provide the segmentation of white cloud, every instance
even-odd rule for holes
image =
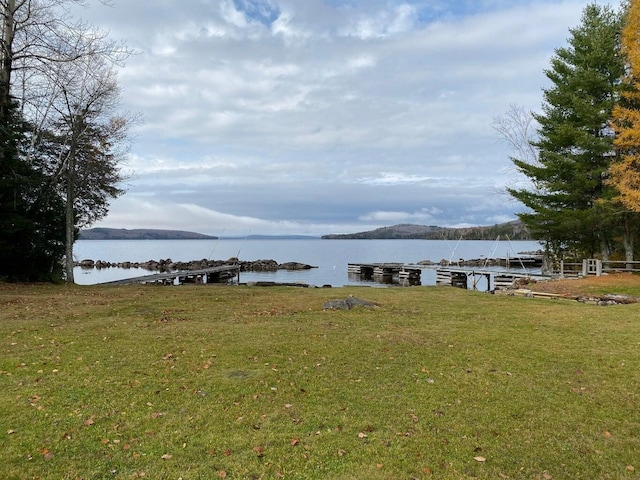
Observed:
[[[212,219],[231,224],[254,223],[255,230],[344,228],[361,229],[396,220],[447,225],[458,223],[490,224],[497,218],[513,218],[519,206],[494,198],[493,191],[512,181],[507,146],[497,142],[490,123],[514,102],[529,110],[539,110],[542,89],[547,81],[543,73],[555,48],[565,45],[569,27],[577,25],[588,0],[537,0],[480,2],[387,0],[218,0],[207,2],[183,0],[179,9],[169,2],[115,0],[115,7],[93,6],[80,12],[92,22],[125,39],[141,53],[130,58],[121,76],[125,108],[142,112],[146,123],[137,129],[128,168],[134,173],[130,193],[115,202],[110,216],[101,223],[110,225],[160,222],[196,230]]]

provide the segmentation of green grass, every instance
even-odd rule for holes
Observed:
[[[251,478],[326,479],[496,478],[529,479],[638,478],[640,459],[640,305],[597,307],[574,302],[504,297],[440,287],[371,289],[365,288],[318,289],[225,287],[85,287],[0,285],[0,465],[3,479],[179,479]],[[323,302],[350,294],[379,303],[380,308],[345,311],[322,311]]]

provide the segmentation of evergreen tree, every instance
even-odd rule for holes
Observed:
[[[60,278],[62,270],[62,257],[64,253],[64,206],[60,198],[56,193],[49,179],[27,162],[23,154],[25,126],[16,111],[16,105],[13,103],[4,109],[0,122],[0,208],[0,279],[11,281],[52,281]]]
[[[66,144],[61,144],[53,157],[46,150],[49,146],[40,144],[45,137],[61,136],[59,129],[70,117],[59,106],[61,87],[72,95],[81,95],[82,81],[88,74],[99,80],[91,62],[120,63],[132,53],[126,46],[107,40],[107,33],[69,17],[68,5],[85,5],[84,0],[0,0],[0,137],[0,265],[0,278],[31,281],[46,280],[57,276],[60,270],[60,262],[64,253],[65,223],[68,227],[67,244],[67,281],[73,281],[73,259],[72,248],[78,225],[105,216],[108,206],[107,200],[122,192],[115,184],[120,178],[116,164],[123,158],[114,153],[123,137],[117,137],[125,130],[99,124],[100,132],[92,134],[93,146],[99,141],[102,148],[97,155],[90,152],[80,138],[79,149],[72,148],[71,164],[82,164],[83,172],[76,171],[61,157]],[[16,117],[16,98],[19,102],[21,119]],[[65,199],[69,208],[61,210]],[[27,124],[28,132],[21,128]],[[84,162],[83,154],[90,160]]]
[[[509,193],[529,208],[530,212],[519,215],[535,238],[545,241],[549,250],[557,254],[563,254],[569,251],[579,255],[593,255],[598,251],[606,258],[615,220],[599,201],[613,196],[613,190],[605,184],[604,179],[612,159],[613,135],[609,122],[613,108],[619,96],[620,79],[624,71],[624,64],[619,53],[620,15],[609,8],[590,3],[584,10],[580,26],[570,30],[571,36],[566,47],[557,49],[551,61],[551,68],[544,72],[553,85],[543,91],[544,98],[542,113],[534,116],[539,125],[538,139],[534,144],[539,153],[538,162],[533,163],[524,159],[512,159],[517,169],[530,179],[533,185],[531,189],[508,189]]]

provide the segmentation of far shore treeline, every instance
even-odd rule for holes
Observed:
[[[437,240],[495,240],[499,237],[505,240],[532,240],[529,231],[520,220],[489,226],[454,228],[434,226],[426,226],[407,224],[403,224],[362,232],[350,234],[340,234],[324,235],[322,239],[414,239]]]
[[[528,241],[532,239],[527,229],[521,221],[514,221],[490,226],[455,228],[406,224],[401,224],[353,234],[339,234],[323,235],[321,239],[412,239],[437,240],[495,240],[499,237],[503,239]],[[214,240],[218,237],[188,231],[149,229],[131,229],[94,228],[81,231],[79,240]],[[275,235],[277,236],[251,236],[247,238],[258,239],[281,238],[310,239],[315,239],[319,237],[303,236]]]

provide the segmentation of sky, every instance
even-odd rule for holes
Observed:
[[[589,0],[162,0],[111,0],[111,7],[94,0],[73,14],[104,30],[136,51],[119,70],[123,110],[136,113],[143,119],[133,129],[129,155],[121,167],[130,177],[124,186],[127,192],[111,203],[110,213],[94,227],[180,229],[221,236],[351,233],[403,223],[445,226],[491,225],[516,219],[523,208],[504,192],[517,176],[510,159],[511,147],[499,137],[492,125],[514,105],[535,113],[541,109],[543,88],[550,86],[544,73],[556,48],[566,47],[570,28],[576,27]]]

